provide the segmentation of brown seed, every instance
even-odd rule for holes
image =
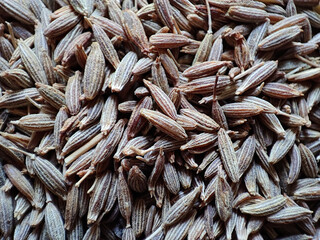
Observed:
[[[13,200],[9,193],[10,192],[5,192],[4,190],[0,189],[0,216],[1,214],[0,221],[0,229],[2,233],[4,236],[8,237],[12,234],[13,230],[14,219],[13,218],[13,210],[14,212],[13,205]]]
[[[174,21],[172,13],[172,8],[169,1],[167,0],[155,0],[154,2],[154,6],[157,13],[163,23],[172,30],[174,29]]]
[[[62,92],[55,88],[41,83],[36,83],[36,87],[37,87],[40,94],[49,104],[57,109],[59,109],[63,106],[66,105],[65,95]]]
[[[260,42],[258,46],[260,51],[268,51],[277,49],[292,41],[292,40],[302,32],[301,27],[297,26],[293,26],[291,27],[285,28],[271,34],[265,38]]]
[[[239,175],[239,166],[237,157],[233,147],[232,142],[226,131],[222,128],[218,131],[218,143],[220,154],[224,168],[228,176],[231,180],[231,181],[235,183],[239,181],[240,176]]]
[[[217,140],[217,135],[215,134],[206,133],[202,133],[192,137],[192,139],[190,141],[180,147],[180,150],[184,151],[185,150],[191,151],[195,151],[198,149],[199,149],[203,148],[207,146],[210,148]]]
[[[313,212],[311,210],[301,207],[297,207],[299,206],[295,207],[290,207],[284,208],[278,212],[267,217],[267,221],[275,223],[288,224],[286,223],[298,222],[309,217],[307,216]]]
[[[137,192],[139,192],[141,193],[146,191],[147,189],[147,178],[143,172],[136,166],[133,166],[130,170],[128,174],[128,183],[131,189]]]
[[[144,199],[138,199],[134,202],[133,206],[132,215],[132,227],[135,233],[135,236],[138,237],[144,232],[146,224],[147,211],[146,210],[146,204]]]
[[[93,44],[92,42],[92,48],[88,57],[87,63],[85,67],[83,79],[84,89],[84,94],[87,100],[91,100],[97,96],[102,87],[104,79],[104,74],[105,62],[104,57],[102,53],[98,43],[94,42]]]
[[[78,215],[79,207],[79,188],[78,188],[74,185],[69,189],[66,200],[65,220],[65,228],[68,230],[72,229],[73,227],[76,223]]]
[[[24,41],[19,41],[18,44],[22,61],[27,71],[35,82],[43,83],[48,85],[48,81],[46,75],[38,57],[36,55],[31,49],[30,47],[26,45]]]
[[[123,20],[122,24],[127,37],[135,44],[137,45],[144,54],[148,54],[149,50],[149,43],[142,24],[136,13],[130,10],[125,10],[123,13]]]
[[[112,92],[119,92],[123,90],[123,89],[128,83],[130,79],[132,72],[132,70],[134,66],[138,60],[137,55],[136,53],[131,51],[130,53],[129,51],[121,61],[116,70],[114,77],[113,76],[114,81],[112,81],[111,88]]]
[[[288,129],[287,131],[286,129],[286,134],[284,139],[279,139],[281,140],[276,141],[272,148],[270,153],[269,162],[273,164],[277,163],[279,161],[286,155],[293,145],[296,138],[296,134],[294,130],[292,129]]]
[[[71,115],[75,115],[78,113],[79,113],[81,106],[80,98],[81,92],[81,87],[80,83],[81,79],[81,72],[77,71],[76,71],[74,76],[70,77],[67,84],[66,88],[65,97],[66,104],[68,108]]]
[[[226,15],[233,20],[241,22],[263,22],[268,17],[268,13],[265,11],[261,9],[251,8],[252,7],[235,6],[231,6],[228,11]]]
[[[293,82],[298,82],[305,81],[307,80],[316,78],[320,76],[320,68],[314,68],[307,70],[303,71],[293,74],[289,75],[288,77],[288,81]]]
[[[243,93],[247,90],[253,87],[255,87],[268,78],[274,73],[277,68],[278,64],[278,62],[276,61],[269,61],[265,63],[259,68],[254,71],[249,75],[248,75],[237,90],[235,95],[239,95]]]
[[[164,168],[165,159],[164,154],[162,148],[160,148],[160,151],[155,163],[154,167],[150,176],[148,180],[148,189],[150,193],[151,196],[154,196],[155,192],[155,188],[157,181],[159,177],[162,173]]]
[[[102,175],[98,177],[97,176],[94,186],[94,190],[91,196],[88,208],[87,223],[91,224],[96,222],[100,214],[105,206],[108,196],[108,192],[110,191],[112,178],[113,174],[109,171],[107,171]]]
[[[173,103],[165,92],[163,92],[160,88],[153,84],[148,81],[144,80],[144,83],[149,90],[153,98],[156,102],[159,107],[166,115],[170,117],[174,120],[176,120],[177,116],[177,112],[175,107]]]
[[[287,84],[279,83],[268,83],[263,87],[262,91],[265,95],[276,98],[282,98],[286,99],[287,98],[298,97],[303,96],[303,93],[299,91]]]
[[[239,160],[239,168],[240,176],[247,170],[251,163],[255,152],[256,144],[256,140],[254,135],[249,137],[243,142],[243,143],[240,149],[236,152],[238,160]]]
[[[45,131],[53,129],[54,125],[54,116],[53,116],[46,114],[38,113],[40,114],[31,114],[23,117],[16,121],[11,121],[12,124],[15,124],[27,130],[32,131]]]
[[[200,63],[190,67],[183,72],[183,76],[189,78],[198,78],[206,76],[211,75],[216,72],[221,68],[225,66],[230,66],[232,62],[228,61],[208,61],[206,62]]]
[[[182,35],[180,35],[172,33],[158,33],[156,34],[151,36],[150,39],[150,44],[157,48],[174,48],[183,46],[188,44],[191,43],[192,40]]]
[[[165,239],[175,239],[180,240],[185,239],[185,238],[188,234],[188,240],[190,235],[191,237],[192,235],[190,233],[191,228],[195,222],[194,221],[196,214],[196,210],[194,210],[185,217],[178,223],[176,225],[169,228],[166,234]]]
[[[66,191],[67,193],[65,182],[62,173],[51,163],[47,160],[39,157],[35,157],[33,163],[34,170],[36,175],[38,176],[40,181],[53,193],[63,199],[65,199]]]
[[[281,138],[285,137],[285,131],[279,120],[275,114],[274,114],[263,113],[259,115],[259,118],[264,125],[272,131],[274,132]]]
[[[178,200],[176,203],[172,205],[167,214],[164,223],[163,222],[164,227],[170,226],[171,225],[177,222],[182,218],[190,211],[193,206],[193,205],[200,193],[201,189],[201,187],[197,187],[192,191],[188,194]]]
[[[47,233],[49,237],[49,238],[60,239],[65,239],[65,233],[63,224],[63,220],[60,212],[56,206],[51,202],[48,202],[45,209],[45,222],[47,226],[51,226],[47,228]]]
[[[219,127],[219,125],[211,118],[205,114],[201,113],[196,110],[192,109],[187,109],[185,108],[180,110],[180,113],[185,116],[190,118],[197,122],[197,128],[202,131],[209,132],[216,131]]]
[[[248,37],[247,42],[249,48],[250,54],[250,62],[254,61],[255,60],[258,47],[258,45],[265,36],[267,34],[268,28],[270,24],[270,20],[267,18],[265,22],[262,23],[253,29]]]
[[[175,195],[177,195],[180,190],[180,185],[178,173],[176,167],[172,164],[168,162],[167,161],[164,165],[163,176],[164,183],[169,192]]]
[[[314,155],[310,150],[309,148],[304,145],[305,144],[300,143],[299,145],[299,149],[301,154],[301,169],[306,177],[310,177],[313,178],[317,177],[318,171],[319,171],[316,160]]]
[[[250,103],[231,103],[222,106],[222,109],[227,117],[232,117],[241,118],[241,117],[245,118],[257,115],[264,111],[263,110],[263,109],[257,105]]]
[[[281,210],[285,204],[285,198],[281,195],[265,200],[261,200],[263,201],[257,203],[248,205],[240,208],[240,211],[243,213],[252,215],[257,216],[263,216],[270,215],[277,212]]]
[[[35,23],[36,19],[34,15],[30,12],[28,8],[25,7],[25,5],[15,0],[13,1],[7,0],[1,1],[0,6],[0,7],[4,10],[10,15],[23,23],[30,25],[32,25]]]
[[[215,198],[215,202],[218,214],[221,220],[225,222],[230,218],[232,211],[232,200],[233,196],[231,187],[230,186],[226,180],[221,172],[223,170],[219,170],[218,177],[216,183]]]
[[[118,195],[119,207],[121,215],[125,218],[126,222],[126,228],[128,228],[131,226],[130,221],[130,219],[132,211],[132,197],[127,183],[124,176],[123,169],[121,166],[118,170],[119,173],[118,178],[118,188],[117,186],[118,191]]]
[[[292,184],[294,182],[298,179],[301,168],[301,165],[302,163],[300,151],[297,145],[295,143],[292,148],[289,152],[290,160],[291,160],[289,173],[288,176],[288,184]]]
[[[219,37],[215,39],[215,40],[212,45],[212,47],[207,59],[209,61],[221,61],[221,59],[223,51],[223,42],[222,37],[220,34]]]
[[[30,201],[33,206],[35,203],[33,199],[34,195],[34,190],[28,179],[24,177],[20,171],[17,168],[10,164],[6,164],[5,166],[4,164],[4,169],[8,177],[13,185]]]
[[[103,108],[100,120],[101,127],[101,131],[102,131],[104,135],[107,135],[115,124],[117,119],[118,113],[118,99],[116,95],[110,95],[106,101]]]
[[[108,36],[98,24],[92,24],[92,27],[94,35],[100,46],[101,50],[106,58],[112,65],[115,69],[117,68],[120,62],[118,55],[109,37]]]
[[[180,125],[170,118],[161,113],[143,108],[143,109],[140,110],[140,114],[145,118],[152,124],[160,130],[165,133],[177,140],[183,140],[187,138],[187,135],[185,131]]]
[[[92,37],[92,33],[90,32],[85,32],[75,37],[69,44],[66,48],[63,55],[61,62],[63,66],[70,66],[74,65],[74,61],[76,56],[76,52],[78,51],[78,47],[76,46],[83,46],[85,47],[89,45],[90,44],[90,40]]]
[[[44,32],[45,36],[50,37],[56,37],[70,30],[81,20],[80,16],[72,12],[64,14],[63,14],[51,22],[46,28]]]

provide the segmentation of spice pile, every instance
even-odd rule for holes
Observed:
[[[0,0],[0,238],[5,239],[203,239],[287,239],[320,239],[320,183],[318,163],[320,159],[320,62],[319,49],[320,7],[318,0],[156,0],[152,1],[142,0]]]

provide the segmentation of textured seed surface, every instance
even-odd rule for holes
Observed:
[[[80,239],[173,240],[218,239],[222,240],[299,239],[319,239],[320,197],[319,162],[320,158],[320,67],[319,44],[320,13],[319,0],[137,0],[55,0],[0,0],[0,239]]]

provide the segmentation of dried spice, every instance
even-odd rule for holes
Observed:
[[[186,239],[318,239],[320,230],[320,182],[319,178],[320,144],[320,59],[319,55],[320,35],[320,13],[319,0],[154,0],[55,0],[0,0],[0,239],[163,239],[167,240]]]

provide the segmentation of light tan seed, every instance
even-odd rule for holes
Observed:
[[[240,207],[240,211],[243,213],[248,214],[255,216],[265,216],[270,215],[279,211],[284,207],[286,200],[282,195],[280,195],[266,200],[262,200],[262,201],[257,203],[248,205],[243,207]]]
[[[267,217],[267,221],[274,223],[285,224],[296,222],[298,222],[307,218],[312,212],[308,209],[301,207],[295,206],[297,207],[290,207],[284,208],[278,212]]]

